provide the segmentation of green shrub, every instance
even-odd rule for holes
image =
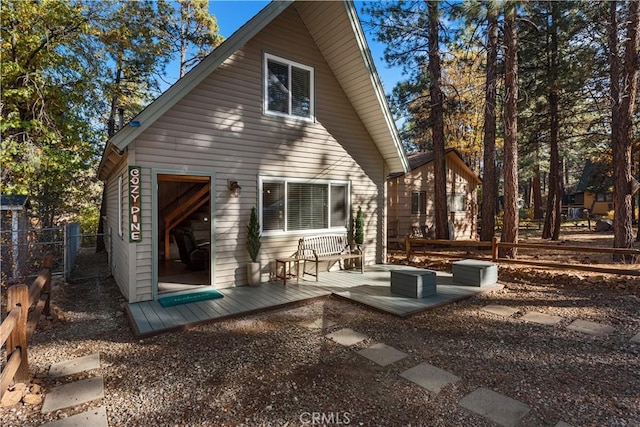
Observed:
[[[256,207],[252,207],[249,223],[247,227],[248,231],[247,240],[247,250],[249,254],[250,258],[253,263],[257,262],[258,256],[259,251],[261,246],[260,238],[260,227],[257,215]]]

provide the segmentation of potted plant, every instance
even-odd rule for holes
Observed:
[[[254,286],[258,286],[261,282],[260,278],[261,274],[260,273],[261,268],[258,260],[258,256],[261,245],[260,238],[260,227],[257,215],[256,207],[252,207],[249,223],[247,227],[248,231],[247,238],[247,250],[251,261],[247,266],[247,273],[249,285]]]
[[[354,241],[358,248],[363,245],[364,241],[364,217],[360,206],[358,209],[355,221],[355,230]]]
[[[353,240],[356,246],[356,252],[363,254],[364,234],[364,216],[360,206],[358,209],[354,223],[354,233]],[[354,259],[353,263],[353,267],[357,267],[356,261]]]

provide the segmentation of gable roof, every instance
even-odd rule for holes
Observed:
[[[98,173],[101,180],[106,178],[104,171],[107,157],[112,154],[110,148],[122,151],[143,132],[206,78],[228,58],[250,40],[285,10],[289,7],[295,7],[343,90],[391,171],[409,171],[408,163],[392,116],[352,0],[320,2],[296,2],[289,0],[271,2],[202,61],[150,104],[128,124],[111,137],[103,154]]]
[[[24,195],[10,195],[2,194],[0,197],[0,208],[3,210],[20,210],[31,209],[31,205],[28,196]]]
[[[410,168],[410,171],[416,170],[422,166],[434,161],[434,151],[420,151],[407,156]],[[477,184],[480,184],[482,181],[465,161],[459,151],[454,148],[447,148],[445,151],[445,157],[451,158],[467,170],[469,174],[473,177]],[[389,179],[396,178],[405,174],[403,173],[394,173],[389,175]]]
[[[611,173],[612,169],[611,166],[601,162],[592,162],[591,160],[587,159],[584,166],[582,174],[576,188],[577,192],[591,191],[600,192],[605,192],[611,189],[615,183]]]

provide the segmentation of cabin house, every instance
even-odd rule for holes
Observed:
[[[388,235],[391,240],[403,240],[405,236],[434,238],[435,207],[438,202],[434,198],[434,164],[433,151],[415,153],[408,156],[410,172],[391,174],[388,179],[388,197],[387,201],[388,219]],[[451,148],[445,151],[446,172],[447,210],[449,214],[449,239],[477,239],[477,217],[478,213],[477,188],[481,180],[466,163],[458,151]]]
[[[613,209],[613,182],[611,166],[601,163],[594,162],[587,160],[584,166],[582,174],[575,188],[575,191],[569,193],[566,198],[567,214],[569,218],[578,218],[582,216],[582,212],[586,209],[590,214],[600,216],[607,216]]]
[[[252,207],[257,208],[262,238],[259,256],[262,280],[269,279],[276,257],[292,256],[302,236],[348,232],[352,213],[361,207],[365,218],[365,258],[368,263],[383,262],[386,255],[386,176],[409,168],[353,3],[349,2],[317,2],[273,1],[120,130],[108,141],[99,168],[99,178],[105,183],[107,212],[105,227],[111,234],[112,273],[128,302],[150,301],[166,292],[203,286],[225,288],[247,284],[247,227]]]

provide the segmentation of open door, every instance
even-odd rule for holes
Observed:
[[[157,217],[156,221],[158,241],[157,259],[158,271],[158,295],[200,288],[204,286],[211,286],[211,250],[212,246],[211,213],[211,180],[210,176],[167,174],[157,174]]]

